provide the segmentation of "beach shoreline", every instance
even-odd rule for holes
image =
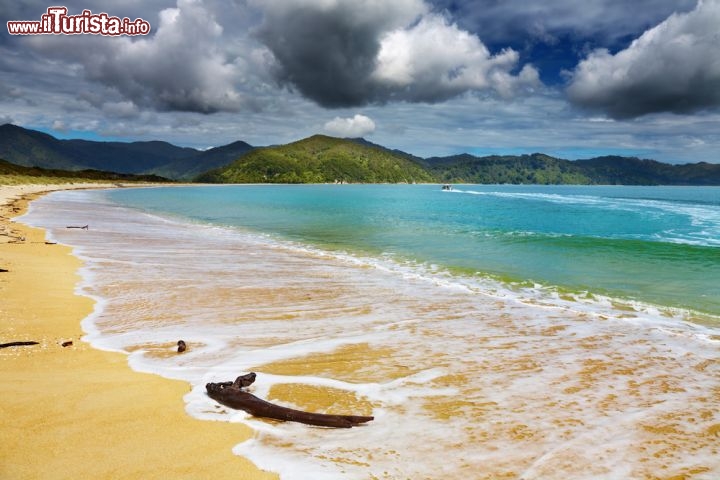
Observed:
[[[253,435],[249,428],[235,423],[199,421],[185,413],[183,397],[191,388],[187,383],[131,371],[126,355],[94,349],[82,339],[81,321],[93,312],[94,301],[75,292],[82,263],[67,246],[47,243],[44,230],[26,226],[10,219],[23,214],[32,200],[50,191],[74,188],[110,188],[112,184],[0,186],[0,270],[0,326],[0,343],[35,341],[39,344],[0,348],[0,372],[4,380],[0,389],[0,410],[3,420],[0,430],[0,478],[206,478],[270,479],[278,476],[260,470],[247,460],[232,453],[232,447]]]
[[[5,308],[27,321],[11,341],[41,340],[29,365],[2,364],[8,383],[0,407],[8,411],[8,452],[0,460],[11,465],[10,478],[59,478],[86,474],[96,478],[207,478],[257,478],[257,468],[236,466],[247,459],[286,478],[437,478],[433,452],[443,451],[442,478],[679,478],[709,480],[717,471],[718,401],[716,332],[647,310],[598,300],[518,295],[463,276],[450,276],[373,257],[364,258],[261,236],[238,229],[182,221],[141,209],[164,198],[183,209],[175,191],[147,190],[67,193],[37,200],[24,222],[46,228],[55,245],[22,232],[23,243],[7,244],[8,250],[35,247],[34,254],[0,276],[28,271],[24,287],[18,276],[13,282],[25,295]],[[275,403],[321,413],[374,415],[376,419],[364,428],[336,431],[253,420],[209,402],[204,385],[250,371],[259,373],[252,393]],[[66,298],[74,290],[100,301],[91,317],[92,300],[85,299],[59,333],[49,328],[47,318],[55,320],[74,305]],[[99,352],[79,340],[78,322],[84,317],[85,337]],[[210,213],[218,209],[217,198],[204,192]],[[187,340],[190,352],[177,355],[177,339]],[[39,290],[33,282],[50,275],[53,282]],[[137,210],[122,197],[144,197]],[[72,265],[63,267],[53,264],[57,252]],[[26,453],[31,452],[32,470],[23,470]],[[244,212],[251,203],[234,199]],[[89,230],[64,228],[89,223]],[[60,244],[75,246],[74,256]],[[81,346],[93,354],[75,353]]]

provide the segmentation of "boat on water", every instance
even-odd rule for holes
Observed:
[[[451,191],[453,189],[451,185],[449,184],[446,184],[442,185],[442,190],[445,191]]]

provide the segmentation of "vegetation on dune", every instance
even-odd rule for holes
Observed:
[[[165,178],[154,175],[141,175],[123,174],[93,170],[73,171],[27,167],[16,165],[0,159],[0,185],[41,184],[80,183],[105,182],[169,182]]]

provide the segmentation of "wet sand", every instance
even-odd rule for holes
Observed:
[[[0,478],[184,478],[267,479],[278,477],[260,470],[247,460],[232,454],[232,447],[253,434],[244,425],[194,420],[184,410],[183,395],[190,390],[187,384],[129,370],[126,355],[93,349],[82,340],[81,320],[93,311],[93,300],[74,294],[81,261],[72,255],[69,247],[45,244],[45,231],[8,221],[24,211],[29,201],[48,190],[89,187],[64,185],[0,187],[0,268],[8,272],[0,272],[0,342],[37,341],[38,345],[0,348],[0,445]]]
[[[63,431],[77,424],[78,437],[89,436],[88,445],[60,455],[87,468],[102,458],[119,459],[99,472],[82,470],[96,478],[125,477],[237,478],[246,468],[233,469],[228,448],[246,438],[242,427],[228,422],[233,412],[210,407],[202,386],[217,364],[221,366],[211,381],[232,380],[228,372],[259,372],[255,395],[301,409],[331,413],[374,413],[377,419],[366,428],[332,432],[292,424],[270,425],[255,420],[258,441],[236,447],[235,451],[288,478],[454,478],[491,479],[632,478],[716,480],[718,471],[719,401],[717,337],[704,338],[693,327],[616,306],[605,309],[558,308],[533,298],[520,302],[498,296],[469,294],[465,288],[436,288],[435,284],[353,265],[335,257],[261,241],[237,240],[235,235],[205,235],[205,231],[134,216],[115,208],[93,207],[90,231],[66,230],[61,218],[73,216],[82,202],[35,212],[66,243],[93,247],[88,274],[94,278],[91,294],[112,299],[96,323],[103,333],[101,345],[133,351],[129,362],[140,371],[155,371],[199,386],[185,398],[187,411],[208,422],[195,422],[182,412],[184,385],[127,371],[125,357],[111,354],[80,358],[81,365],[45,364],[4,377],[28,390],[14,412],[2,417],[13,419],[42,406],[45,418],[27,417],[28,446],[18,432],[9,444],[15,466],[27,452],[44,452],[31,463],[51,463],[46,471],[12,471],[8,478],[57,478],[63,470],[76,477],[72,463],[56,464],[50,448],[65,448],[75,439]],[[54,394],[76,396],[64,409],[47,406],[30,396],[44,385]],[[43,342],[61,360],[66,350],[56,344],[72,334],[61,331]],[[49,448],[33,435],[37,425],[56,430]],[[197,358],[202,346],[225,345],[217,358]],[[189,355],[177,356],[172,348],[179,335],[190,343]],[[102,422],[110,410],[121,431],[98,434],[106,430]],[[180,329],[158,330],[153,310]],[[76,390],[61,390],[80,372],[88,377]],[[158,397],[146,409],[135,401],[150,390]],[[88,369],[86,363],[101,365],[115,361],[118,368]],[[132,315],[141,298],[148,315]],[[104,388],[108,394],[93,399],[86,392]],[[206,446],[216,440],[211,450],[221,460],[207,459]],[[126,391],[118,403],[107,402],[120,390]],[[224,329],[242,325],[242,337]],[[214,252],[193,263],[201,249]],[[161,445],[151,456],[145,444]],[[76,333],[81,312],[70,324]],[[123,341],[122,332],[141,333]],[[35,372],[41,385],[28,385]],[[182,463],[189,468],[180,472],[171,468]],[[80,412],[67,420],[67,409]],[[90,449],[86,459],[75,452]],[[191,426],[175,431],[170,424]],[[200,324],[185,323],[187,315]],[[155,462],[167,452],[166,463]],[[18,335],[6,341],[29,339]]]

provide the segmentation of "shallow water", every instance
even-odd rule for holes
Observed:
[[[585,258],[613,258],[623,249],[613,242],[642,242],[652,263],[667,254],[670,270],[684,273],[712,293],[717,286],[707,274],[717,268],[712,202],[683,199],[679,208],[675,200],[580,198],[566,192],[482,191],[480,186],[437,196],[450,209],[434,213],[430,206],[408,209],[408,193],[397,187],[366,187],[394,207],[378,208],[393,224],[384,232],[374,217],[361,217],[353,200],[336,193],[334,201],[326,199],[328,186],[290,191],[246,187],[221,196],[222,189],[174,189],[175,205],[188,207],[184,212],[170,211],[152,203],[152,191],[62,192],[37,200],[23,221],[48,228],[53,239],[72,245],[87,262],[81,291],[99,299],[97,313],[83,323],[90,341],[97,347],[128,352],[132,368],[188,381],[194,388],[186,397],[188,413],[199,418],[248,423],[258,434],[234,450],[286,479],[440,478],[665,478],[678,475],[707,480],[720,477],[720,331],[714,323],[714,297],[694,311],[672,309],[689,301],[652,304],[648,294],[628,293],[639,280],[631,276],[618,296],[588,277],[588,287],[568,281],[536,285],[537,279],[513,272],[477,268],[488,255],[467,256],[468,245],[512,249],[503,243],[518,232],[542,236],[542,251],[586,252]],[[333,413],[372,413],[377,419],[366,426],[345,431],[258,420],[217,405],[203,393],[206,382],[229,380],[251,369],[259,374],[253,393],[290,406]],[[497,208],[527,216],[523,226],[506,225],[494,243],[473,243],[462,229],[478,231],[452,202],[470,202],[479,197],[516,200],[518,195],[559,195],[541,200],[544,214],[556,207],[568,218],[547,231],[531,226],[541,215],[516,206],[486,206],[482,218]],[[637,231],[620,233],[599,221],[583,227],[593,231],[580,235],[565,207],[575,208],[578,201],[585,210],[592,202],[640,217],[644,209],[668,224],[664,230],[636,224]],[[701,248],[695,267],[679,267],[675,246],[686,252]],[[194,199],[205,194],[216,202],[216,218],[202,218],[202,206]],[[319,204],[318,198],[337,209],[328,217],[304,208]],[[665,211],[690,219],[681,225],[661,218]],[[442,223],[456,226],[436,232],[422,214]],[[269,191],[285,192],[270,206],[261,197]],[[191,347],[182,355],[175,354],[175,343],[182,338]],[[638,248],[626,255],[637,265],[645,261]],[[89,231],[67,230],[65,225],[90,224]],[[588,260],[581,267],[603,277]],[[497,264],[526,261],[520,254]],[[438,253],[426,245],[436,242],[446,247]],[[702,314],[703,325],[686,321]],[[282,216],[272,217],[270,209],[282,210]],[[109,199],[135,205],[132,210]],[[504,223],[521,222],[499,215]],[[414,197],[421,187],[407,187]]]
[[[122,204],[190,221],[244,228],[328,250],[434,265],[459,273],[489,275],[509,283],[538,284],[575,293],[588,291],[592,293],[720,315],[720,282],[711,281],[720,277],[720,187],[589,187],[567,186],[458,186],[450,193],[431,185],[400,186],[390,185],[254,185],[241,187],[201,187],[175,189],[115,190],[109,198]]]

